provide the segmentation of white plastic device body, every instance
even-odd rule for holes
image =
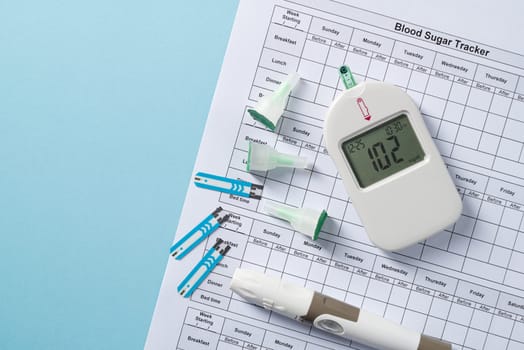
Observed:
[[[370,239],[376,246],[389,251],[402,249],[412,244],[425,239],[455,222],[462,212],[462,203],[455,186],[424,122],[419,110],[408,95],[398,87],[382,82],[363,82],[340,94],[331,105],[326,116],[324,128],[324,136],[327,149],[334,162],[348,193]],[[365,187],[361,187],[353,169],[342,148],[344,142],[373,129],[401,115],[406,115],[424,153],[423,159]]]
[[[251,303],[261,306],[295,320],[312,322],[315,327],[338,336],[354,340],[358,342],[378,349],[391,350],[451,350],[451,345],[431,338],[374,314],[355,307],[314,291],[295,285],[258,271],[237,268],[232,278],[230,288],[236,293]]]

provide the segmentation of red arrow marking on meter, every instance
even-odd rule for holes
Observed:
[[[371,114],[370,116],[368,108],[363,99],[359,97],[358,99],[357,97],[357,103],[364,118],[365,119],[369,121],[371,118]]]

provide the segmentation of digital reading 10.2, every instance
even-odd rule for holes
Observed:
[[[360,187],[364,188],[414,164],[424,159],[425,154],[406,114],[402,114],[394,118],[348,140],[342,143],[342,149],[358,181]]]

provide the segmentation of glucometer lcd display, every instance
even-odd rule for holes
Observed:
[[[377,126],[342,143],[342,150],[350,165],[356,177],[361,188],[365,188],[418,162],[424,159],[425,154],[406,114],[402,114]]]

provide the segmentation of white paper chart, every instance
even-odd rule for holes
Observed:
[[[329,216],[318,240],[313,242],[291,228],[284,222],[264,215],[259,200],[208,191],[190,185],[176,237],[180,238],[219,205],[232,214],[230,220],[181,261],[169,260],[146,345],[146,349],[268,349],[279,350],[368,349],[360,344],[332,336],[247,303],[229,290],[229,283],[235,267],[258,269],[319,291],[401,323],[406,327],[452,342],[454,349],[524,349],[524,59],[522,55],[440,31],[336,2],[313,6],[307,2],[267,1],[262,4],[243,1],[240,6],[194,170],[250,181],[265,186],[261,197],[299,207],[326,208]],[[458,222],[430,239],[395,253],[381,251],[370,243],[324,145],[322,126],[327,107],[343,87],[336,70],[343,64],[350,66],[357,80],[383,80],[404,88],[418,105],[463,200],[464,210]],[[275,89],[288,72],[298,71],[303,78],[293,92],[280,123],[274,133],[255,122],[247,112],[262,96]],[[271,145],[280,151],[307,157],[314,165],[312,170],[281,169],[254,175],[245,171],[248,141]],[[176,286],[219,237],[232,245],[230,252],[188,300],[178,295]]]

